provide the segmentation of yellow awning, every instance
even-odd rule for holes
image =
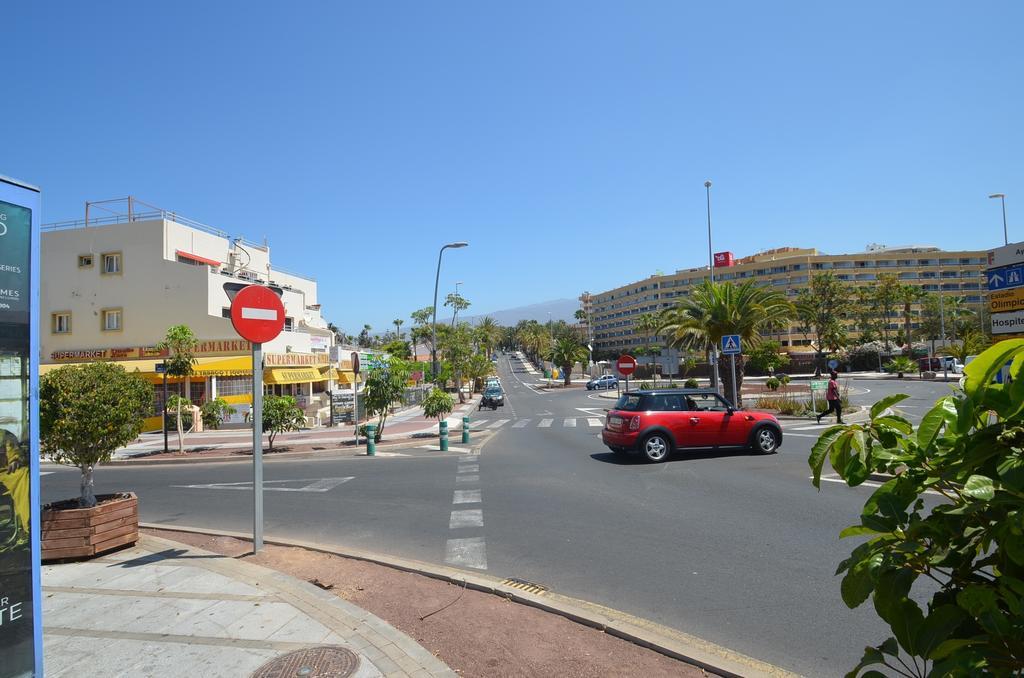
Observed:
[[[314,382],[324,381],[329,378],[318,369],[314,368],[268,368],[264,370],[264,384],[288,384]]]
[[[159,359],[143,359],[141,360],[111,361],[100,361],[103,362],[109,362],[124,367],[126,371],[132,373],[137,372],[144,378],[151,383],[162,383],[163,379],[163,374],[156,373],[156,366],[163,361]],[[79,366],[88,364],[90,363],[67,363],[45,364],[39,366],[39,372],[40,376],[44,375],[61,367],[68,366]],[[169,377],[168,382],[175,383],[182,379],[178,377]]]
[[[193,375],[197,377],[222,376],[248,376],[252,374],[252,358],[248,356],[198,358],[197,362],[193,367]]]
[[[343,370],[339,369],[334,371],[334,378],[337,383],[350,385],[354,382],[352,370]]]

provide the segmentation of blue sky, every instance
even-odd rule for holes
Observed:
[[[947,248],[984,248],[1002,243],[1000,208],[988,193],[1006,192],[1011,239],[1024,240],[1023,56],[1019,41],[1024,4],[1016,2],[707,3],[668,2],[173,2],[171,3],[15,3],[4,8],[5,96],[0,171],[43,187],[45,221],[80,218],[84,201],[132,195],[250,239],[269,238],[276,264],[317,276],[326,316],[353,333],[366,321],[378,329],[431,302],[436,250],[447,241],[466,239],[470,248],[445,254],[441,295],[459,282],[475,313],[606,289],[654,274],[706,262],[705,179],[712,179],[715,249],[744,254],[781,245],[812,246],[828,252],[860,251],[869,243],[931,243]]]

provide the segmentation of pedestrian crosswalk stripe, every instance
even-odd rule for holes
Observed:
[[[531,419],[522,419],[517,421],[513,424],[512,428],[521,428],[525,427],[530,423]]]
[[[575,427],[576,425],[576,419],[574,418],[565,418],[564,422],[564,426],[567,427]]]
[[[601,427],[604,425],[599,418],[587,418],[588,425],[592,427]]]
[[[499,419],[490,424],[487,428],[495,429],[499,428],[510,421],[509,419]]]
[[[538,427],[543,428],[550,427],[553,422],[553,419],[548,418],[544,418],[546,419],[543,419],[539,422]]]

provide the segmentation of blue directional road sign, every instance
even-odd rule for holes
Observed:
[[[988,287],[989,291],[993,291],[1014,288],[1024,286],[1024,266],[1018,265],[987,270]]]
[[[741,353],[741,346],[740,335],[724,335],[721,340],[722,353],[726,355],[737,355]]]

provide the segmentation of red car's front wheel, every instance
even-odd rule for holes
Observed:
[[[665,461],[671,449],[671,445],[667,438],[662,434],[658,433],[654,433],[645,437],[641,445],[641,450],[645,458],[649,461],[657,463]]]

